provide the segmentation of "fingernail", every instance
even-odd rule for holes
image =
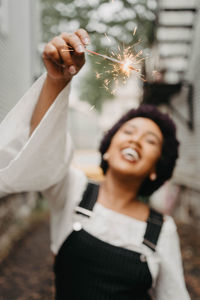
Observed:
[[[69,71],[71,75],[77,74],[76,73],[76,69],[72,64],[69,68]]]
[[[80,45],[76,47],[76,51],[80,53],[84,52],[85,50],[83,46],[81,45]]]
[[[89,44],[90,42],[89,38],[84,38],[83,42],[84,40],[84,44]]]

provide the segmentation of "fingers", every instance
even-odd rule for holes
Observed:
[[[84,45],[88,45],[90,43],[90,39],[88,34],[87,31],[81,28],[79,29],[74,33],[80,38],[80,39]]]
[[[45,47],[43,57],[45,61],[52,61],[56,64],[60,66],[65,68],[67,67],[72,76],[77,73],[84,63],[84,57],[85,47],[89,42],[89,36],[87,32],[83,29],[78,29],[74,34],[68,33],[63,33],[59,36],[54,37]]]
[[[85,50],[84,43],[82,43],[81,39],[75,34],[66,33],[62,33],[61,36],[62,39],[69,45],[70,45],[77,54],[81,54],[84,53]]]
[[[64,62],[68,67],[69,65],[69,71],[73,76],[78,71],[83,64],[84,62],[84,55],[85,49],[84,45],[80,39],[76,34],[62,33],[60,37],[62,38],[67,46],[67,50],[66,48],[61,49],[61,55]]]
[[[55,37],[47,44],[46,44],[43,55],[44,60],[50,60],[54,62],[54,63],[60,65],[61,67],[63,63],[61,50],[65,48],[69,49],[68,48],[65,42],[61,38],[57,37]]]
[[[66,42],[61,36],[57,36],[59,37],[55,37],[52,41],[53,44],[56,48],[60,58],[61,63],[66,67],[68,67],[69,71],[72,74],[70,75],[74,75],[76,72],[77,71],[75,66],[74,65],[74,61],[73,63],[71,52],[72,50]]]
[[[56,37],[52,39],[52,41],[48,43],[45,47],[44,53],[43,58],[44,56],[44,60],[49,60],[49,59],[55,63],[56,64],[63,67],[68,67],[69,71],[73,76],[76,72],[77,71],[72,58],[71,51],[74,51],[66,42],[64,39],[59,36],[56,36]]]
[[[44,49],[43,56],[44,59],[48,59],[49,58],[55,61],[59,62],[60,58],[59,54],[55,46],[50,42],[47,44],[46,44]]]

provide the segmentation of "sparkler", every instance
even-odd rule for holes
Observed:
[[[124,59],[126,60],[122,61],[113,57],[112,57],[102,54],[96,52],[85,48],[85,52],[87,52],[91,54],[99,56],[105,59],[121,65],[122,65],[122,66],[124,70],[128,69],[132,70],[136,72],[140,72],[140,70],[135,68],[135,67],[132,66],[133,62],[129,59]],[[75,50],[68,50],[62,49],[63,52],[69,51],[72,52]],[[113,53],[114,55],[114,52]]]
[[[110,51],[112,56],[110,56],[93,51],[86,48],[85,49],[85,53],[97,56],[102,58],[111,62],[112,70],[107,69],[104,73],[111,74],[112,74],[112,78],[113,80],[106,78],[104,81],[104,86],[107,91],[111,90],[109,85],[114,81],[115,85],[115,86],[111,91],[112,95],[116,92],[118,84],[119,84],[119,78],[121,75],[123,79],[123,83],[125,84],[127,79],[130,75],[132,71],[135,72],[136,76],[140,78],[141,80],[145,81],[144,77],[141,73],[140,65],[144,58],[142,58],[142,50],[136,53],[133,51],[133,47],[140,43],[140,40],[137,42],[132,46],[130,46],[124,49],[121,49],[118,45],[118,50],[116,54],[114,51]],[[100,73],[96,72],[96,78],[99,79],[102,77],[103,73]],[[137,29],[137,27],[135,27],[133,32],[133,36],[135,36]],[[107,38],[110,43],[111,41],[105,32],[105,37]],[[75,50],[69,48],[68,50],[62,50],[65,51],[71,51],[73,52]]]
[[[135,72],[136,76],[140,78],[141,80],[145,81],[144,76],[141,74],[140,65],[144,58],[142,58],[142,50],[134,54],[133,47],[134,46],[130,46],[124,49],[121,49],[118,45],[118,49],[116,53],[113,50],[111,53],[112,56],[105,55],[85,48],[85,52],[89,54],[95,55],[100,57],[111,62],[112,69],[106,69],[105,73],[113,75],[111,79],[106,78],[105,80],[104,78],[104,85],[103,85],[106,90],[111,92],[111,94],[115,94],[118,88],[120,82],[119,77],[123,76],[122,77],[124,85],[125,84],[132,71]],[[96,77],[97,79],[101,78],[103,74],[101,73],[96,72]],[[133,34],[135,35],[136,31],[136,29],[135,29]]]
[[[140,70],[135,68],[135,67],[132,66],[132,63],[130,59],[126,59],[125,61],[122,61],[118,59],[102,54],[98,53],[88,49],[85,49],[86,52],[99,56],[105,59],[113,62],[122,65],[123,69],[126,70],[127,68],[132,70],[136,72],[140,72]]]

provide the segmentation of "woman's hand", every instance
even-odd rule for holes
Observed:
[[[85,47],[89,42],[89,37],[87,32],[83,29],[78,29],[74,34],[68,33],[64,33],[52,39],[45,47],[43,55],[43,59],[47,70],[47,76],[42,87],[39,98],[32,116],[30,126],[30,136],[38,125],[45,114],[58,95],[71,79],[75,74],[77,74],[84,64],[85,63],[85,59],[84,55]]]
[[[67,84],[75,74],[77,74],[85,63],[85,59],[84,55],[85,47],[90,41],[88,33],[83,29],[79,29],[74,33],[63,33],[60,35],[53,38],[50,42],[46,44],[43,54],[43,59],[47,72],[49,79],[58,82],[64,82]]]

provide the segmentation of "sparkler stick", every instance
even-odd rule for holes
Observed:
[[[105,55],[98,53],[88,49],[85,49],[85,51],[91,54],[93,54],[99,56],[103,58],[111,61],[122,65],[122,67],[125,63],[126,65],[126,62],[118,60],[118,59]],[[136,72],[140,72],[140,70],[135,68],[130,64],[127,64],[127,67],[132,70]]]
[[[95,52],[91,50],[85,48],[85,52],[95,55],[99,56],[110,61],[114,62],[123,66],[126,65],[126,67],[136,72],[140,72],[140,70],[135,68],[136,67],[133,67],[131,63],[128,62],[128,64],[126,61],[122,61],[118,59],[102,54]],[[74,50],[72,49],[67,50],[63,49],[62,51],[64,52],[68,51],[70,52],[74,52]],[[138,53],[135,57],[139,56],[142,53]]]
[[[109,91],[111,87],[112,89],[111,93],[115,94],[116,91],[119,83],[118,77],[122,75],[123,83],[125,84],[127,79],[130,75],[132,70],[133,71],[137,74],[134,74],[141,79],[143,81],[145,81],[144,77],[145,76],[141,74],[141,70],[140,68],[136,68],[135,65],[139,67],[140,67],[140,63],[145,59],[141,57],[142,53],[142,49],[137,53],[136,53],[132,50],[133,46],[130,46],[126,48],[123,47],[122,50],[118,44],[118,52],[114,54],[114,51],[111,51],[112,56],[105,55],[85,48],[84,50],[85,54],[90,54],[98,56],[102,58],[111,62],[112,70],[109,70],[109,69],[104,72],[107,74],[112,75],[112,80],[107,78],[103,80],[104,84],[103,85],[104,88]],[[64,49],[62,50],[63,52],[67,51],[74,52],[74,50],[72,47],[68,46],[68,50]],[[96,72],[96,77],[97,79],[102,78],[102,73],[100,73]],[[135,28],[133,34],[134,35],[135,35],[137,28]],[[106,33],[105,34],[106,37],[109,41],[109,39]],[[114,88],[112,88],[114,81],[115,85]],[[139,41],[138,41],[134,46],[141,42]],[[95,63],[99,64],[99,62]]]

